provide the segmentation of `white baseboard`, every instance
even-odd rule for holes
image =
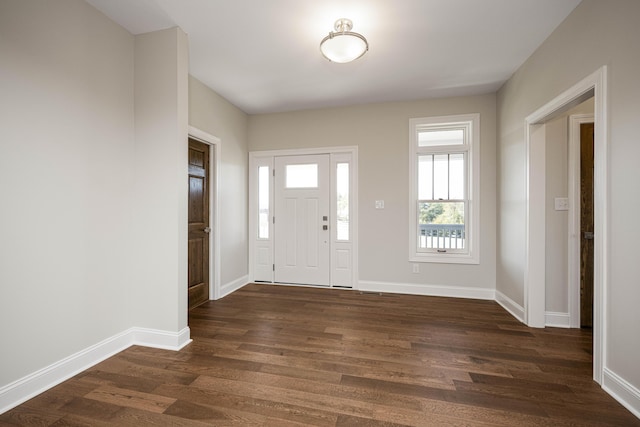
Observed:
[[[141,328],[131,328],[130,330],[132,334],[132,345],[138,345],[142,346],[169,350],[178,351],[187,345],[192,342],[190,335],[190,330],[188,326],[176,333],[166,331]]]
[[[640,390],[612,371],[604,367],[602,388],[637,417],[640,418]]]
[[[51,365],[37,371],[0,388],[0,414],[12,408],[100,362],[132,345],[130,330],[128,330],[78,352]]]
[[[436,296],[462,298],[474,299],[491,300],[495,299],[495,290],[486,288],[477,288],[427,284],[414,284],[370,281],[360,281],[357,290],[371,292],[395,293],[431,296]]]
[[[179,350],[191,342],[189,328],[187,327],[177,333],[165,331],[133,327],[78,352],[0,388],[0,414],[5,412],[89,368],[133,345],[137,345],[170,350]]]
[[[545,312],[545,326],[550,327],[566,328],[570,328],[570,321],[571,321],[569,313],[553,312]]]
[[[495,301],[499,304],[507,311],[513,316],[521,322],[525,324],[524,317],[524,308],[508,297],[501,292],[496,290],[495,293]]]
[[[225,284],[221,285],[220,290],[220,294],[218,299],[222,298],[234,292],[249,283],[249,277],[250,276],[246,275]]]

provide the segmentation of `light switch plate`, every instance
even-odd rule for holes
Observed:
[[[375,208],[378,209],[384,209],[384,200],[376,200],[375,203]]]
[[[569,208],[569,203],[568,198],[555,198],[554,200],[555,210],[558,211],[567,211]]]

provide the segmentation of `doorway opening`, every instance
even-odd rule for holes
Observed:
[[[594,253],[594,152],[594,114],[578,114],[570,116],[569,129],[569,198],[571,207],[569,221],[569,303],[570,327],[576,328],[580,327],[593,328]]]
[[[593,324],[593,241],[594,235],[593,212],[593,176],[594,160],[593,156],[594,134],[594,123],[584,123],[580,125],[581,159],[580,177],[581,187],[581,203],[580,210],[581,214],[580,241],[581,277],[580,290],[580,327],[592,328]]]
[[[540,132],[546,122],[569,110],[589,98],[594,98],[594,228],[594,244],[593,343],[593,377],[596,382],[602,383],[606,355],[603,350],[606,337],[606,301],[608,282],[607,272],[608,268],[608,182],[607,155],[608,151],[607,126],[607,67],[602,67],[533,113],[525,119],[526,164],[526,205],[526,242],[524,290],[525,298],[525,322],[531,327],[545,327],[545,270],[546,248],[545,232],[546,228],[544,210],[539,207],[545,205],[545,141]]]
[[[189,126],[189,146],[196,146],[194,159],[190,154],[188,185],[189,185],[189,248],[188,252],[189,272],[188,282],[189,308],[220,297],[220,222],[218,196],[218,188],[220,164],[220,139],[196,128]],[[201,178],[203,171],[198,165],[208,164],[208,171],[205,178]],[[192,200],[192,185],[196,197]],[[192,302],[192,293],[194,298]]]
[[[188,167],[188,256],[188,305],[189,309],[196,307],[209,300],[210,292],[210,267],[209,256],[211,227],[210,226],[210,205],[209,201],[210,171],[210,146],[193,138],[189,138]]]

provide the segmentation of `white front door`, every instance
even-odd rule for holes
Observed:
[[[328,154],[292,156],[275,157],[275,282],[305,284],[330,286],[330,280],[330,173],[330,157]]]

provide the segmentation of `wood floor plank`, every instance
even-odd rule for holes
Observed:
[[[331,411],[337,414],[353,414],[370,417],[373,409],[374,404],[370,403],[365,400],[359,400],[357,395],[350,398],[340,398],[330,395],[323,395],[292,389],[288,389],[266,385],[246,383],[230,380],[202,376],[192,385],[195,387],[219,391],[225,391],[234,394],[244,395],[258,399],[275,401],[284,404],[313,409],[314,410],[322,410],[326,408],[331,408]]]
[[[316,410],[311,408],[279,402],[274,400],[259,398],[242,394],[235,394],[228,390],[219,391],[217,390],[200,388],[192,386],[188,387],[177,385],[163,385],[158,388],[157,393],[168,396],[178,396],[193,403],[212,406],[216,409],[226,414],[236,412],[254,414],[271,419],[277,419],[300,423],[304,425],[330,426],[335,424],[337,416],[330,411],[324,409]]]
[[[347,415],[339,415],[335,425],[338,427],[406,427],[408,424],[400,424],[393,422],[388,422],[375,420]]]
[[[90,418],[95,418],[102,421],[109,421],[113,419],[116,413],[122,409],[122,407],[111,403],[92,399],[88,399],[83,397],[74,398],[59,409],[59,412],[72,415],[84,416]]]
[[[56,411],[74,399],[82,396],[96,388],[96,384],[87,381],[79,375],[54,387],[43,393],[25,402],[21,407],[26,408],[41,409],[51,413]]]
[[[15,410],[1,416],[0,421],[0,426],[45,426],[54,425],[59,419],[63,417],[63,414],[38,408],[24,407],[19,410]]]
[[[116,406],[134,408],[150,412],[162,413],[170,406],[175,403],[175,399],[168,398],[149,393],[145,393],[109,386],[100,386],[84,396],[87,399],[92,399],[99,402],[109,403]]]
[[[133,376],[117,373],[99,370],[91,370],[79,375],[78,378],[82,379],[84,383],[91,383],[94,387],[100,385],[108,385],[124,389],[143,392],[150,392],[164,381],[136,376]]]
[[[189,312],[189,325],[193,342],[179,352],[133,346],[0,416],[0,425],[87,426],[145,426],[150,425],[197,426],[501,426],[567,427],[572,426],[640,426],[640,421],[592,381],[592,335],[590,330],[525,327],[493,301],[373,293],[304,287],[250,284],[222,299],[205,303]]]
[[[212,422],[219,422],[228,418],[223,411],[217,410],[211,407],[195,403],[185,400],[178,399],[166,409],[163,413],[168,415],[172,415],[191,420],[196,420]]]

